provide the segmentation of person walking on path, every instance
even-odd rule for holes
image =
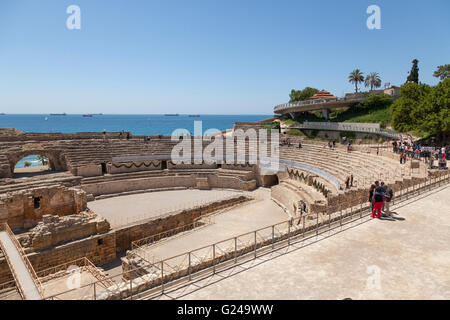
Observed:
[[[372,218],[375,218],[375,213],[377,213],[377,218],[380,219],[381,217],[381,209],[383,205],[383,201],[384,197],[383,194],[383,190],[381,186],[380,186],[376,188],[375,191],[373,198],[374,206],[372,212]]]

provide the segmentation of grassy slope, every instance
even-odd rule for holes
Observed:
[[[333,110],[330,113],[330,121],[335,122],[357,122],[376,123],[380,123],[389,124],[391,119],[390,107],[378,109],[368,110],[354,110],[350,108],[345,108]],[[299,122],[308,121],[325,121],[322,117],[321,111],[316,111],[312,112],[308,112],[302,115],[295,119],[295,120]]]

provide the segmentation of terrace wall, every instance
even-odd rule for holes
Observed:
[[[29,228],[34,226],[41,220],[44,214],[48,214],[64,216],[78,213],[86,208],[87,202],[87,197],[85,192],[77,188],[69,188],[61,186],[51,186],[17,191],[0,195],[0,222],[7,222],[12,229],[25,228]],[[38,198],[39,206],[36,209],[36,202]]]

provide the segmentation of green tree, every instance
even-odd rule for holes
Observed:
[[[431,89],[428,95],[423,99],[423,103],[420,107],[420,115],[418,128],[426,132],[429,132],[436,135],[438,141],[446,141],[450,134],[450,78],[447,78]]]
[[[450,78],[450,64],[448,64],[444,65],[438,66],[438,69],[434,72],[433,76],[439,78],[440,80],[444,80]]]
[[[378,94],[373,94],[369,96],[366,100],[360,102],[353,106],[353,108],[360,110],[371,110],[384,109],[390,106],[393,102],[393,100],[391,96],[383,93],[376,93]]]
[[[405,132],[419,128],[420,119],[424,116],[422,107],[425,99],[432,89],[427,84],[419,84],[412,82],[403,85],[400,89],[400,98],[394,101],[391,107],[392,117],[391,124],[394,129],[401,132]]]
[[[48,161],[47,157],[40,155],[38,155],[37,159],[42,162],[42,165],[46,165],[44,164],[48,163]]]
[[[413,82],[417,84],[419,83],[419,73],[418,62],[420,62],[416,59],[415,58],[412,62],[413,64],[412,68],[407,78],[407,82]]]
[[[270,131],[271,130],[279,130],[280,128],[280,122],[276,121],[273,122],[267,123],[266,123],[262,125],[262,129],[263,128]]]
[[[365,79],[365,85],[366,87],[370,87],[371,92],[375,86],[376,89],[377,88],[381,87],[381,79],[378,73],[376,72],[371,72]]]
[[[348,78],[348,80],[350,83],[354,83],[355,87],[355,91],[357,94],[358,90],[358,84],[363,82],[364,81],[364,77],[362,72],[358,69],[355,69],[355,70],[351,72]]]
[[[309,87],[306,87],[302,90],[296,90],[292,89],[290,95],[290,103],[307,100],[309,98],[315,94],[319,91],[318,89]]]

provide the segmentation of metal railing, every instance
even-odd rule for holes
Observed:
[[[210,276],[227,264],[236,264],[244,259],[244,262],[257,258],[259,254],[265,254],[289,246],[294,243],[307,240],[320,234],[356,222],[363,223],[364,219],[372,214],[370,202],[361,203],[346,209],[342,209],[342,205],[338,204],[328,213],[319,213],[312,215],[295,217],[289,220],[239,235],[168,258],[136,268],[132,268],[121,274],[122,276],[133,274],[149,279],[147,285],[136,286],[136,278],[125,281],[106,289],[106,293],[112,293],[117,298],[149,298],[148,292],[152,295],[160,295],[164,293],[168,285],[176,280],[190,282],[195,275]],[[391,202],[391,206],[413,199],[417,196],[450,183],[450,176],[448,172],[437,177],[431,177],[403,187],[403,183]],[[46,298],[51,300],[58,299],[65,293],[78,289],[74,289]],[[125,288],[129,291],[120,291],[121,286]],[[94,286],[96,282],[83,287]],[[91,298],[96,299],[98,295],[94,294]],[[123,283],[129,283],[124,287]],[[108,299],[107,294],[103,298]]]
[[[342,97],[342,98],[325,99],[321,99],[307,100],[290,103],[286,103],[278,105],[274,107],[274,112],[279,113],[277,112],[283,111],[290,108],[295,107],[308,105],[323,104],[338,102],[343,102],[348,103],[359,102],[367,99],[367,97],[351,98]]]
[[[213,216],[209,214],[209,216],[200,217],[193,222],[176,228],[172,229],[141,239],[131,242],[131,250],[133,250],[135,254],[142,258],[144,260],[150,263],[155,263],[155,257],[149,255],[149,253],[146,249],[147,246],[159,244],[168,239],[168,238],[173,239],[174,236],[181,234],[186,234],[186,232],[195,231],[200,227],[210,225],[214,223]]]
[[[41,283],[47,282],[57,277],[62,273],[66,274],[70,266],[77,266],[82,270],[86,270],[92,274],[96,279],[102,282],[106,287],[109,286],[114,285],[114,282],[102,273],[98,269],[88,258],[84,257],[78,259],[67,262],[44,270],[37,272],[37,276],[38,276]]]
[[[289,126],[289,129],[306,129],[319,130],[342,131],[354,132],[367,133],[372,133],[394,139],[401,139],[402,135],[398,133],[393,130],[378,128],[370,124],[366,124],[338,122],[313,122],[305,121],[304,123],[296,125]]]
[[[42,285],[40,281],[24,250],[7,223],[2,223],[0,226],[0,231],[4,231],[7,232],[11,240],[14,244],[16,248],[19,252],[19,254],[27,269],[41,297],[43,297]],[[15,270],[13,265],[9,258],[5,248],[0,241],[1,248],[7,260],[11,270],[14,276],[18,288],[21,293],[22,298],[24,298],[24,293],[23,289],[20,284],[17,280],[18,279],[16,270]]]
[[[8,289],[12,289],[17,288],[16,281],[14,280],[6,282],[0,284],[0,291],[2,291]]]

